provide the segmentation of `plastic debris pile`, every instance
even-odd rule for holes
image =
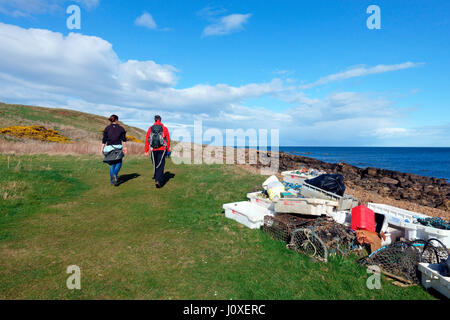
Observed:
[[[359,261],[363,266],[379,266],[381,273],[407,284],[417,284],[421,282],[426,287],[435,287],[446,295],[450,287],[450,278],[444,278],[443,273],[436,275],[436,268],[449,257],[450,237],[450,222],[439,218],[434,218],[418,213],[383,204],[369,203],[365,206],[360,204],[358,199],[345,193],[346,189],[342,175],[325,173],[303,167],[299,170],[282,172],[283,181],[279,181],[276,176],[269,177],[262,185],[263,190],[246,194],[249,200],[223,205],[226,217],[233,219],[251,228],[260,228],[274,239],[286,243],[287,248],[327,263],[330,256],[335,255],[345,256],[352,252],[362,254],[364,247],[370,254]],[[435,280],[439,276],[439,285]],[[442,289],[442,283],[446,283]]]

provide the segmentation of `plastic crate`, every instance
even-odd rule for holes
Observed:
[[[306,173],[298,173],[298,172],[294,170],[295,171],[284,171],[280,174],[283,176],[283,180],[286,182],[296,184],[303,184],[304,181],[310,179],[317,177],[317,175],[313,175]]]
[[[439,292],[445,296],[450,299],[450,277],[446,277],[440,274],[439,269],[439,265],[437,264],[419,263],[418,268],[422,274],[421,279],[422,285],[427,289],[432,288]]]
[[[372,203],[368,203],[368,207],[377,213],[383,214],[386,216],[389,226],[403,230],[405,239],[412,241],[417,239],[426,240],[433,238],[436,238],[442,242],[450,249],[450,230],[445,230],[427,226],[425,226],[419,223],[413,223],[416,221],[415,217],[428,218],[429,216],[395,207],[383,204]]]
[[[429,217],[429,216],[411,211],[392,206],[384,204],[374,203],[368,203],[367,207],[378,213],[384,214],[388,218],[388,222],[393,224],[403,222],[411,223],[415,220],[414,217],[418,217],[425,218]]]
[[[316,198],[320,199],[329,200],[339,201],[343,198],[342,197],[338,195],[319,188],[311,185],[307,183],[303,183],[301,190],[301,195],[305,196],[307,198]]]
[[[341,211],[350,210],[355,207],[359,205],[359,200],[356,198],[350,195],[338,196],[340,195],[335,194],[319,188],[311,185],[307,183],[303,183],[300,193],[303,196],[307,198],[316,198],[320,199],[337,201],[339,204],[337,211]]]
[[[257,229],[261,227],[264,223],[264,216],[269,215],[274,215],[273,211],[262,207],[252,203],[248,201],[242,201],[244,202],[239,202],[224,204],[223,207],[225,211],[225,216],[238,222],[252,229]]]
[[[331,215],[336,209],[340,204],[336,201],[328,200],[312,198],[283,198],[275,202],[275,212],[280,213],[294,213],[298,214],[318,216],[325,215]]]
[[[271,201],[268,197],[264,197],[262,192],[261,191],[259,192],[248,193],[247,196],[247,197],[250,201],[252,203],[267,209],[274,211],[274,202]]]

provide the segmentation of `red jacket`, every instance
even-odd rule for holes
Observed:
[[[163,129],[163,139],[165,140],[167,147],[167,152],[170,152],[170,137],[168,129],[159,121],[157,121],[151,126],[150,126],[147,132],[146,138],[145,141],[145,150],[146,154],[150,149],[150,145],[148,140],[150,136],[151,132],[151,127],[154,125],[162,125]],[[162,147],[153,149],[153,151],[160,151],[165,150],[165,147],[163,145]]]

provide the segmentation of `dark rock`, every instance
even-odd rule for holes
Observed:
[[[364,169],[344,163],[327,163],[316,159],[310,158],[304,156],[288,154],[280,152],[280,171],[297,169],[302,165],[308,168],[313,168],[331,173],[341,173],[344,177],[344,181],[348,186],[352,185],[361,187],[369,191],[375,191],[380,194],[390,196],[396,199],[402,199],[423,205],[450,210],[450,184],[444,179],[433,178],[389,170],[370,167]],[[260,162],[256,166],[261,167]]]
[[[383,177],[380,181],[380,183],[393,185],[397,185],[399,182],[398,180],[387,177]]]

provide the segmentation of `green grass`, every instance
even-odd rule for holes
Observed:
[[[97,157],[10,156],[8,169],[7,156],[0,157],[0,221],[0,299],[255,299],[429,299],[434,298],[419,286],[398,288],[383,278],[381,290],[370,290],[366,288],[367,271],[355,262],[356,257],[334,257],[326,264],[314,261],[305,256],[286,249],[284,244],[273,240],[260,230],[251,230],[223,216],[222,203],[245,200],[246,193],[262,182],[264,177],[252,174],[233,166],[174,165],[169,163],[166,169],[176,176],[162,189],[155,189],[152,178],[152,166],[149,158],[137,157],[126,159],[121,175],[131,175],[136,173],[140,175],[116,188],[109,186],[108,167]],[[74,264],[81,268],[81,290],[70,291],[66,287],[66,267]]]

